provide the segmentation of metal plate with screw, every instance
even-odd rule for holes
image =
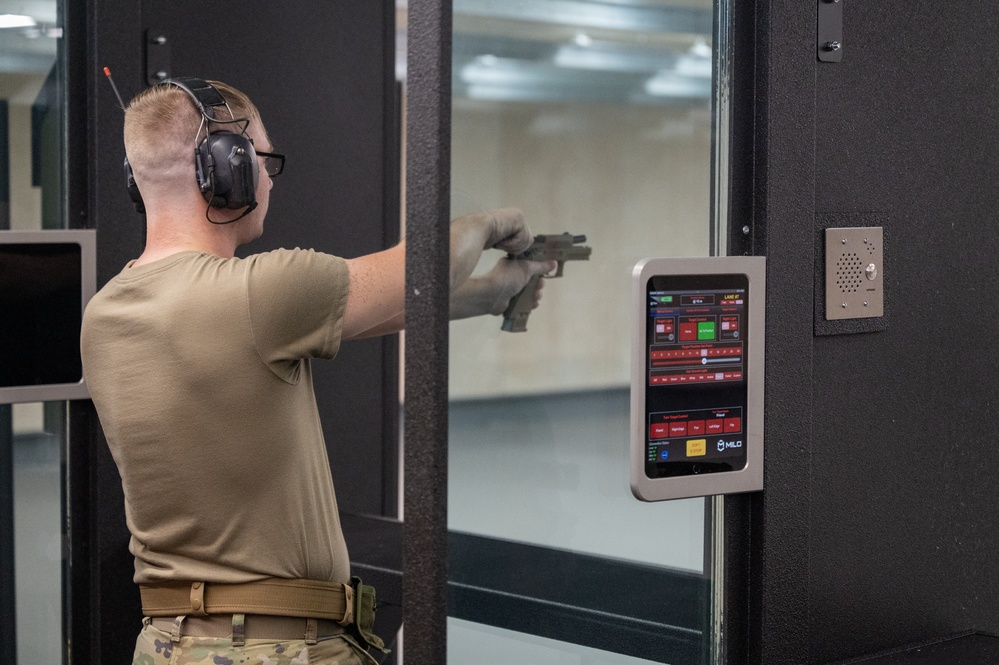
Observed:
[[[883,227],[857,227],[853,228],[830,228],[825,230],[825,280],[826,302],[825,319],[830,320],[880,317],[884,314],[883,256]]]
[[[145,49],[146,71],[146,80],[149,85],[154,85],[160,83],[169,78],[171,69],[171,52],[170,43],[165,32],[157,28],[151,28],[146,31]]]
[[[843,33],[843,6],[846,0],[818,0],[817,15],[817,53],[818,61],[836,63],[842,61],[844,44]]]

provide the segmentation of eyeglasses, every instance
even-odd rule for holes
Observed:
[[[265,152],[257,150],[255,152],[258,157],[264,157],[264,170],[272,177],[282,174],[285,160],[285,155],[281,154]]]

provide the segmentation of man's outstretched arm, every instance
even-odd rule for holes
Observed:
[[[474,278],[470,277],[484,250],[494,248],[515,254],[530,246],[533,237],[519,210],[502,209],[489,212],[466,215],[452,221],[450,228],[450,253],[451,319],[488,314],[500,314],[510,298],[521,290],[533,275],[551,271],[555,266],[544,263],[501,259],[488,274]],[[348,260],[350,285],[343,326],[343,339],[368,337],[396,332],[404,327],[405,242],[388,250]],[[539,288],[535,303],[541,297]]]

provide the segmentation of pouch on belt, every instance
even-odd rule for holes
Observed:
[[[354,622],[347,628],[363,645],[373,647],[385,653],[390,653],[385,647],[385,642],[372,631],[375,619],[376,597],[374,586],[364,585],[358,577],[351,577],[351,585],[354,590]]]

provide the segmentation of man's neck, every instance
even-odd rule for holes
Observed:
[[[225,258],[232,258],[238,245],[232,229],[221,227],[213,227],[204,219],[196,221],[192,220],[160,219],[147,219],[147,236],[144,251],[136,261],[135,265],[150,263],[183,251],[197,251],[215,255]]]

